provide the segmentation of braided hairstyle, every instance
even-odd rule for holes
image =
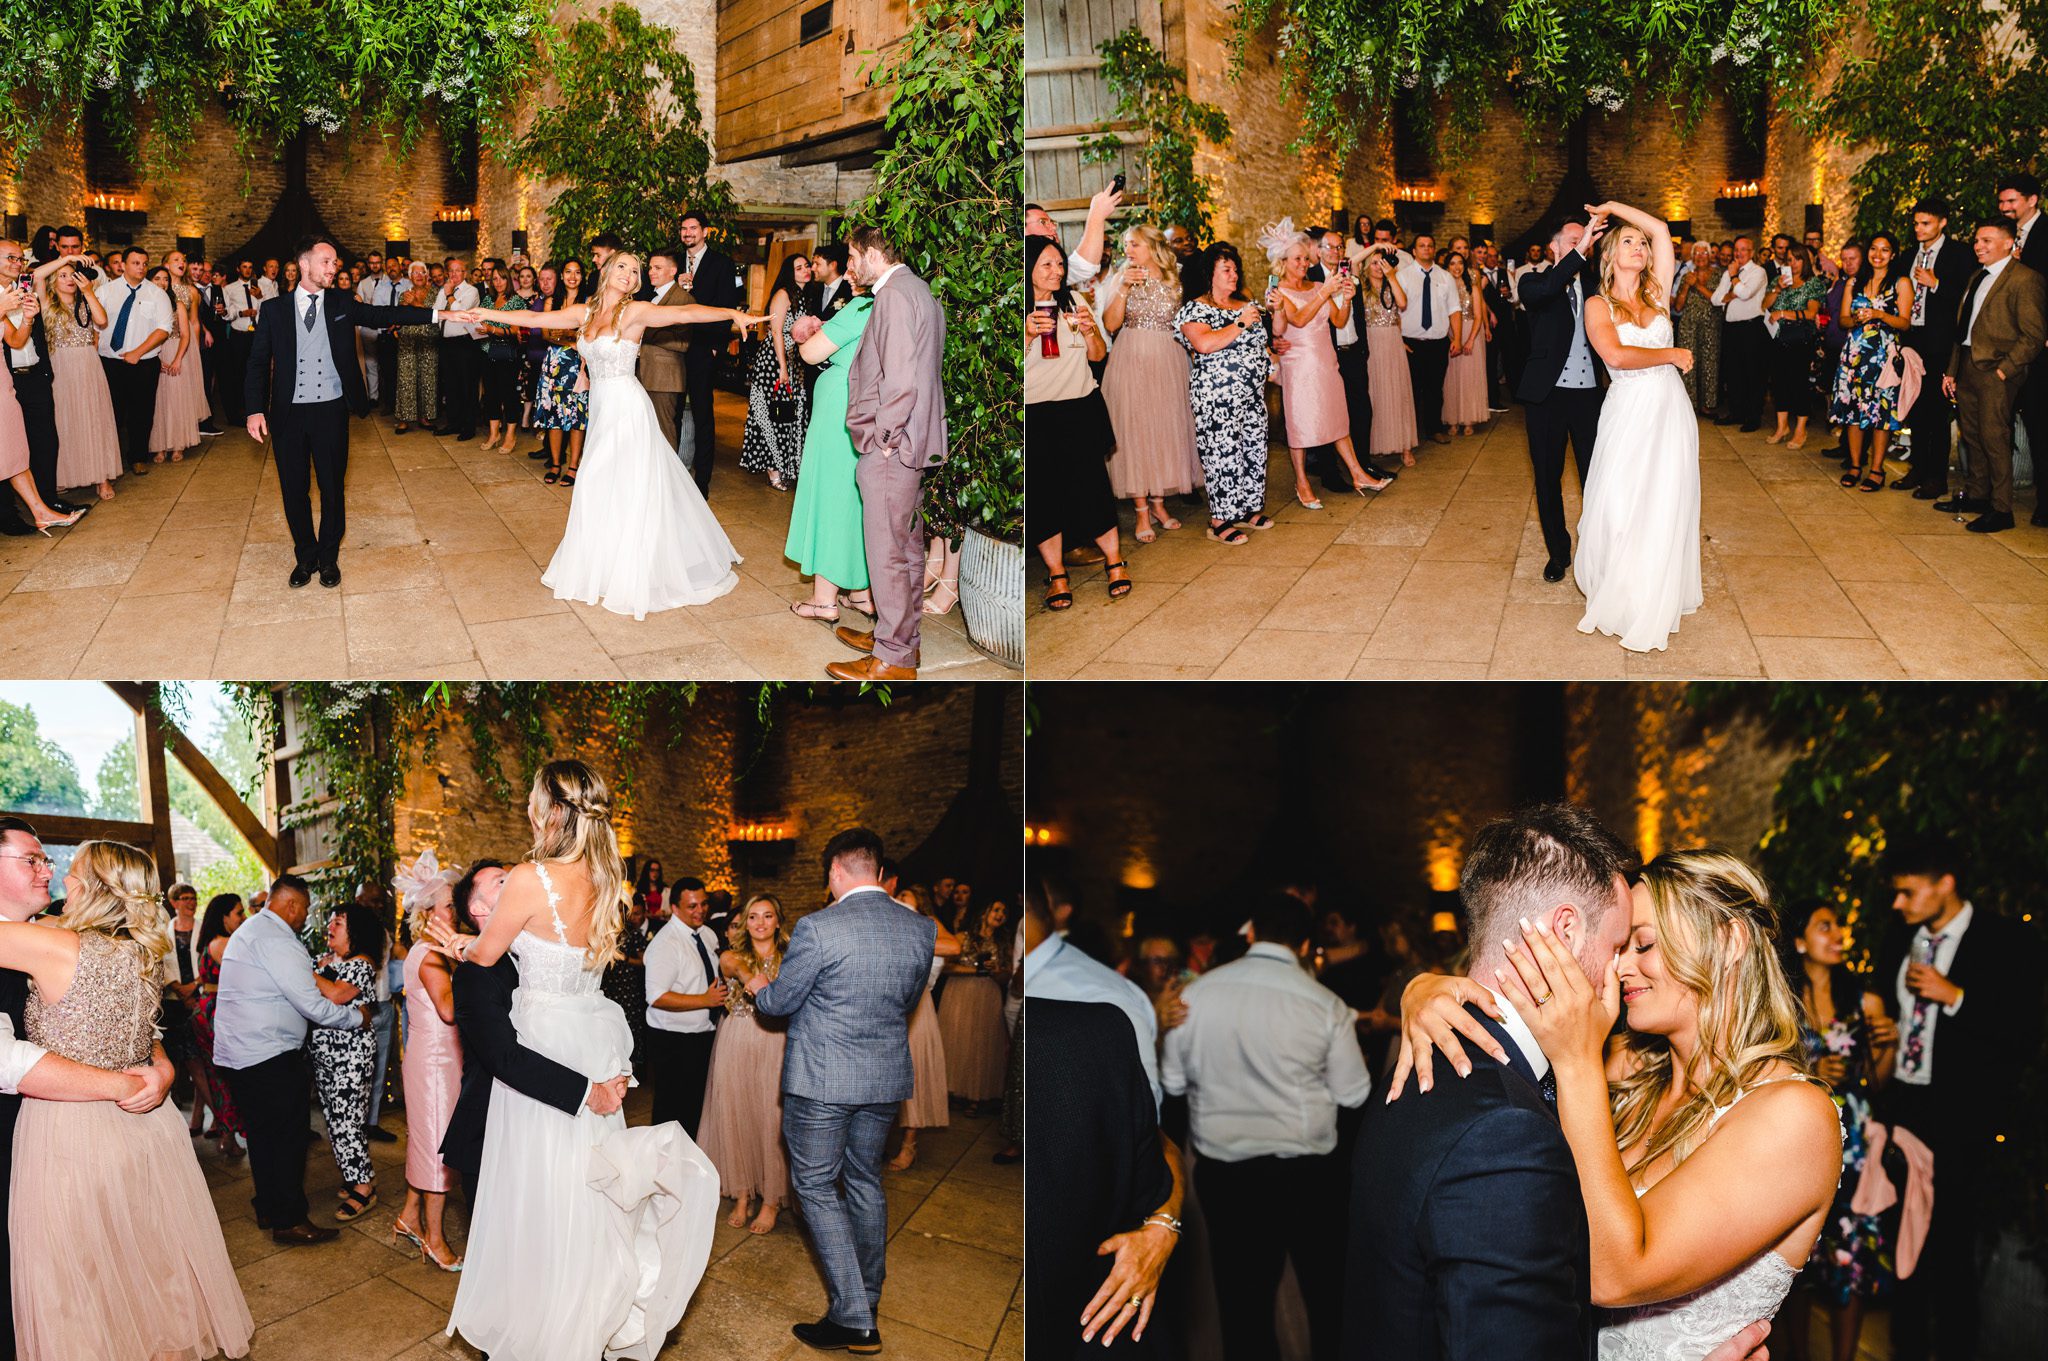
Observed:
[[[589,874],[593,898],[587,957],[592,968],[601,968],[617,958],[619,936],[627,894],[625,873],[611,819],[611,796],[604,780],[580,760],[560,760],[547,763],[537,771],[529,801],[529,814],[537,832],[529,859],[545,863],[581,863]]]
[[[130,844],[108,841],[86,841],[79,846],[71,865],[71,873],[79,882],[79,890],[68,899],[58,925],[82,935],[92,931],[132,945],[145,975],[151,974],[173,947],[169,918],[158,895],[158,878],[153,858]]]

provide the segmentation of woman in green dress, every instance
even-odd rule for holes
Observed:
[[[799,345],[805,362],[824,365],[817,378],[801,458],[803,476],[797,480],[785,556],[814,578],[811,599],[792,603],[791,610],[801,617],[836,622],[842,602],[865,613],[872,613],[862,519],[862,499],[855,480],[857,457],[845,424],[850,367],[871,312],[872,298],[861,295],[836,312],[820,329]]]

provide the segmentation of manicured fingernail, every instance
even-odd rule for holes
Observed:
[[[1470,1068],[1468,1064],[1461,1063],[1454,1066],[1461,1077],[1470,1077]]]
[[[1525,916],[1518,918],[1518,924],[1525,933],[1530,929],[1531,924],[1528,918]]]
[[[1518,949],[1516,942],[1512,940],[1508,940],[1503,943],[1505,951],[1512,953]]]
[[[1551,934],[1550,924],[1547,920],[1539,919],[1535,926],[1538,933],[1547,936]]]

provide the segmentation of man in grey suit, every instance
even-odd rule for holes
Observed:
[[[643,340],[636,374],[652,400],[663,437],[672,451],[678,447],[679,425],[686,385],[684,358],[689,342],[688,334],[674,327],[657,330],[651,326]],[[661,307],[674,307],[694,303],[693,294],[677,282],[678,262],[675,251],[664,249],[649,252],[645,273],[651,290],[646,299]]]
[[[843,643],[870,655],[856,662],[830,663],[827,674],[844,681],[914,680],[919,662],[921,606],[926,544],[920,508],[922,471],[946,460],[947,431],[941,369],[946,321],[927,284],[903,265],[898,247],[877,227],[856,228],[847,241],[850,274],[874,296],[873,312],[850,369],[846,426],[859,458],[856,477],[863,499],[863,525],[876,619],[872,634],[841,626],[834,631]]]
[[[822,854],[832,905],[797,921],[775,981],[756,974],[746,985],[765,1015],[790,1017],[782,1078],[783,1128],[793,1187],[827,1281],[829,1311],[819,1322],[793,1324],[792,1333],[812,1348],[879,1353],[878,1310],[885,1265],[887,1215],[880,1175],[884,1146],[900,1105],[913,1091],[913,1073],[908,1043],[908,1016],[926,985],[937,934],[936,923],[891,898],[881,887],[882,842],[871,830],[853,827],[834,836]]]

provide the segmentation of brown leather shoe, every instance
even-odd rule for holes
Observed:
[[[916,667],[895,667],[870,656],[857,661],[831,663],[826,668],[828,675],[838,680],[860,682],[914,681],[918,673]]]
[[[309,1222],[302,1222],[292,1227],[273,1231],[271,1236],[276,1243],[287,1246],[316,1244],[328,1242],[338,1238],[340,1230],[316,1226]]]
[[[1069,565],[1091,565],[1105,562],[1105,557],[1100,549],[1092,545],[1084,545],[1069,549],[1063,555],[1065,563]]]
[[[834,629],[835,636],[844,644],[858,651],[872,654],[874,647],[874,636],[872,631],[861,631],[842,625]]]

